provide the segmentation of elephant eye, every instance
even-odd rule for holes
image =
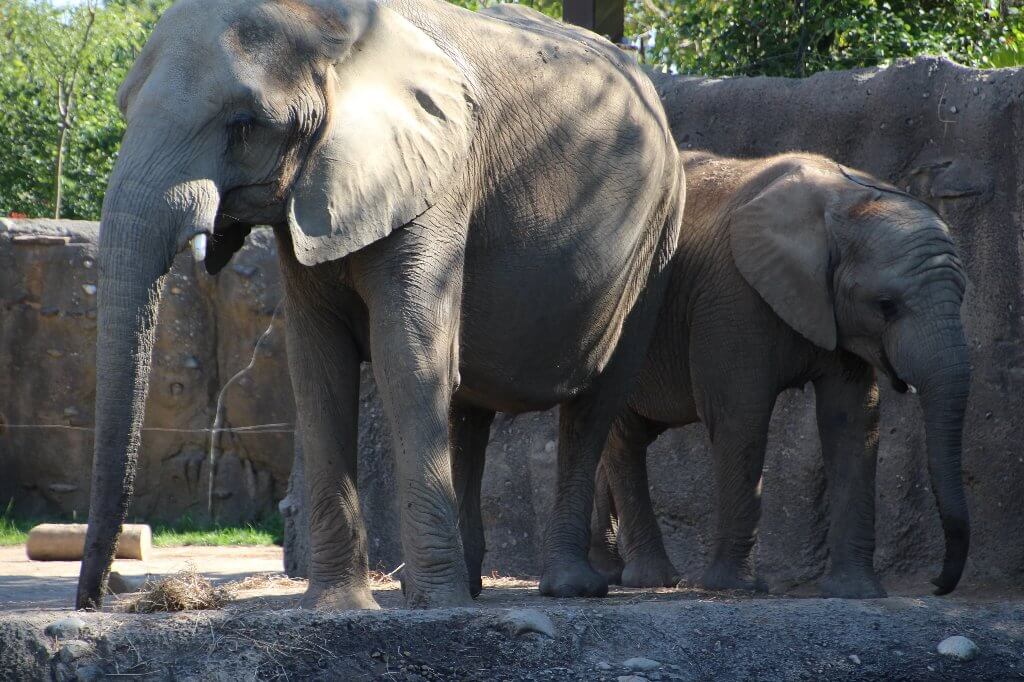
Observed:
[[[256,123],[255,119],[250,113],[238,113],[231,118],[228,123],[228,130],[232,144],[245,144]]]
[[[883,296],[877,299],[876,303],[879,311],[885,319],[886,321],[890,321],[896,317],[899,311],[896,302],[891,298]]]

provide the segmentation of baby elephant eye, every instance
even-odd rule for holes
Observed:
[[[878,309],[887,322],[893,319],[898,315],[898,307],[895,301],[888,297],[880,297],[876,302]]]

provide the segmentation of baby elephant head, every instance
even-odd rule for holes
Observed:
[[[929,206],[886,184],[821,158],[798,158],[732,214],[730,240],[736,265],[745,279],[789,326],[823,349],[841,348],[862,358],[890,379],[896,390],[919,392],[925,417],[929,470],[947,542],[942,573],[934,581],[939,595],[953,590],[961,577],[969,545],[969,521],[961,470],[962,428],[970,380],[969,354],[960,314],[967,279],[946,224]]]

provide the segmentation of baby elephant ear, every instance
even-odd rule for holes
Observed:
[[[287,217],[297,260],[307,266],[343,257],[387,236],[428,209],[463,168],[476,125],[468,82],[462,70],[424,32],[395,12],[370,2],[360,23],[366,26],[327,74],[325,89],[327,113],[319,139],[309,153],[289,199]]]
[[[796,168],[774,181],[752,199],[735,209],[730,218],[729,236],[734,262],[746,282],[753,287],[783,321],[817,346],[833,351],[838,340],[830,281],[829,248],[826,221],[829,200],[828,189],[813,169]]]

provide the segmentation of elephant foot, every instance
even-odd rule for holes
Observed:
[[[349,586],[330,586],[318,585],[311,582],[301,602],[303,608],[327,611],[337,611],[358,609],[379,610],[380,607],[375,600],[370,589],[365,584],[357,587]]]
[[[470,576],[465,585],[465,589],[461,589],[456,586],[449,587],[425,588],[421,587],[415,590],[411,589],[409,584],[403,575],[399,578],[402,593],[409,608],[455,608],[471,606],[473,601],[482,591],[482,578],[478,577],[475,582]]]
[[[699,584],[703,588],[709,590],[738,590],[768,593],[767,585],[759,578],[746,577],[738,565],[726,564],[714,564],[704,572]]]
[[[414,590],[408,588],[405,592],[407,608],[458,608],[472,606],[473,602],[468,586],[463,582],[457,586],[426,589],[422,588]]]
[[[602,574],[596,571],[585,561],[559,564],[549,568],[541,578],[539,589],[542,595],[554,597],[605,597],[608,592],[608,581]]]
[[[845,571],[832,571],[819,582],[820,592],[823,597],[850,599],[860,599],[883,598],[887,596],[886,592],[872,570],[859,570],[853,571],[847,570]]]
[[[645,588],[674,587],[679,583],[680,577],[678,572],[666,557],[660,557],[655,559],[638,559],[627,562],[621,573],[621,585],[628,587],[641,587]]]

